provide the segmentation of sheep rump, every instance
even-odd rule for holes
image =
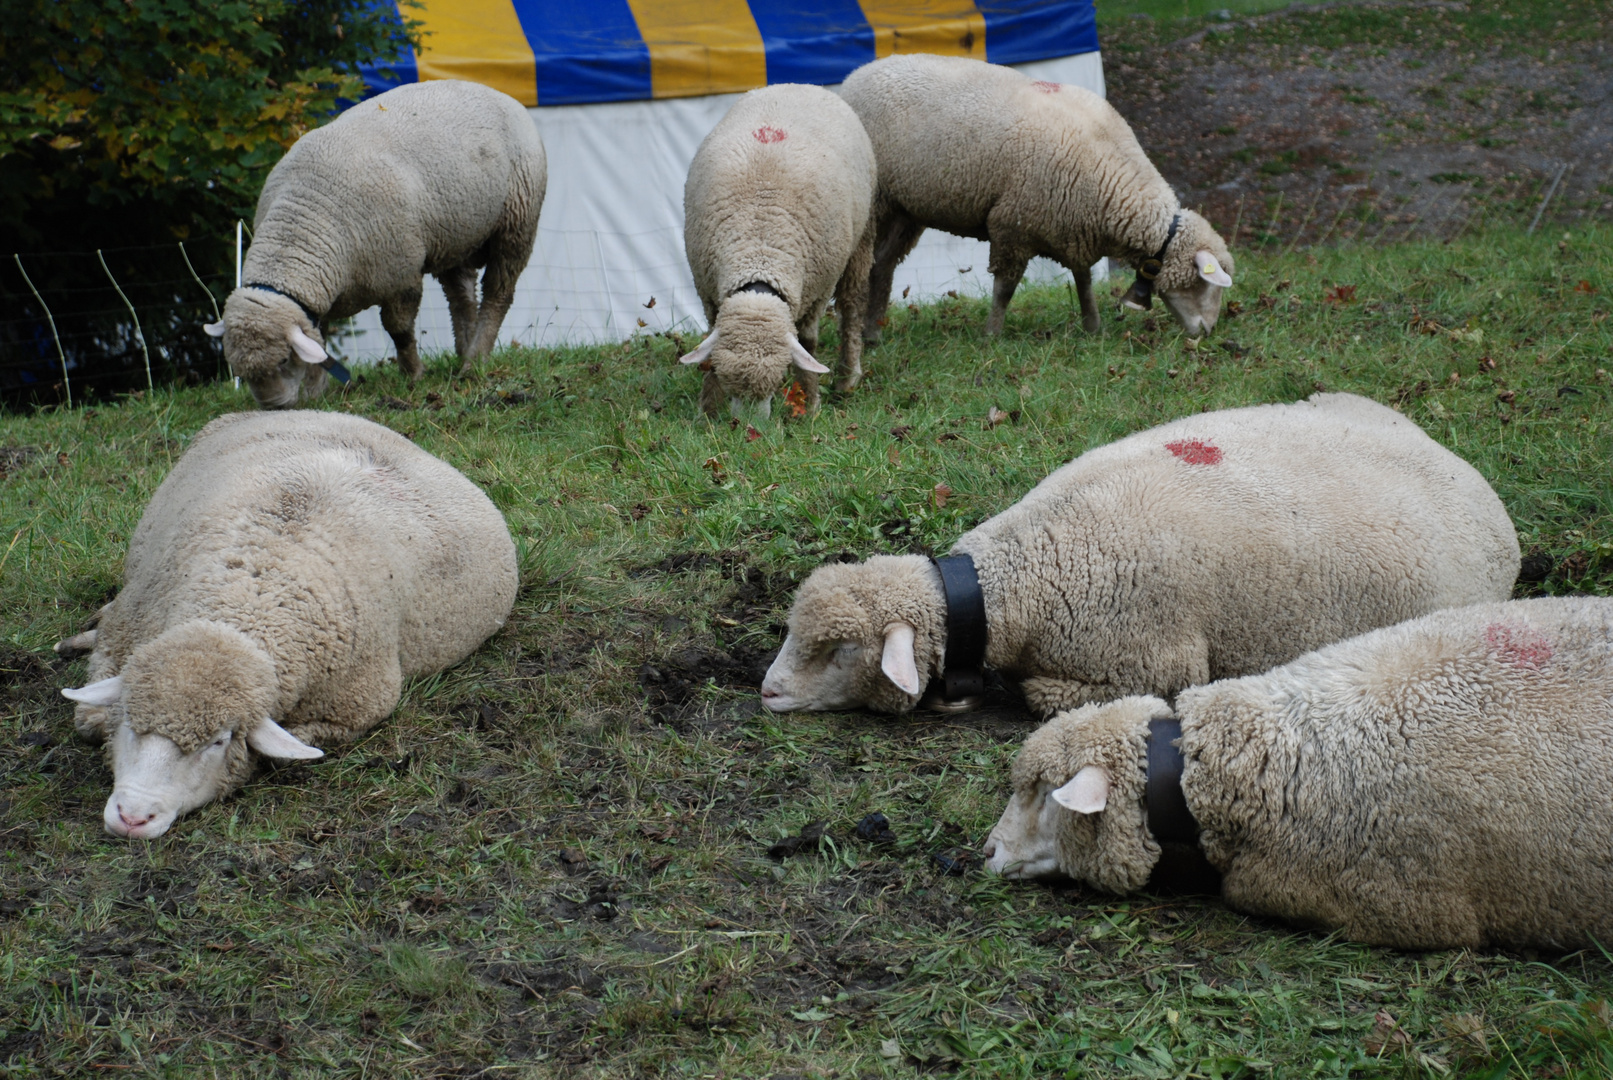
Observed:
[[[973,557],[985,600],[988,626],[986,663],[1021,681],[1031,707],[1042,714],[1133,694],[1167,695],[1214,679],[1263,671],[1318,646],[1437,609],[1506,598],[1517,575],[1520,549],[1505,509],[1482,476],[1398,413],[1352,394],[1318,394],[1303,402],[1219,411],[1183,418],[1094,449],[1052,473],[1019,502],[962,536],[951,551]],[[763,702],[773,709],[866,707],[905,713],[945,663],[945,602],[937,570],[920,556],[876,556],[864,564],[820,566],[799,589],[789,620],[789,635],[763,686]],[[883,667],[891,626],[912,626],[913,690],[902,688]],[[826,669],[824,649],[838,650]]]
[[[318,394],[324,386],[322,325],[380,304],[382,324],[396,345],[398,365],[413,378],[422,372],[414,330],[425,273],[436,277],[448,298],[456,352],[464,361],[462,375],[493,346],[533,247],[546,187],[546,157],[539,134],[523,105],[503,93],[467,81],[435,80],[399,87],[353,106],[327,125],[302,135],[271,172],[260,196],[240,287],[226,301],[223,321],[208,328],[221,336],[233,372],[248,382],[262,407],[287,407]],[[483,267],[482,300],[476,301],[477,270]]]
[[[842,330],[838,390],[850,390],[861,380],[861,323],[873,246],[872,208],[876,183],[874,152],[856,116],[836,94],[815,86],[779,84],[746,93],[704,139],[691,164],[684,195],[686,253],[712,334],[683,360],[705,371],[699,407],[707,416],[716,416],[725,397],[734,405],[747,401],[767,404],[794,363],[810,408],[818,407],[818,375],[829,370],[814,359],[820,319],[834,298]]]
[[[1185,690],[1176,699],[1184,760],[1181,789],[1201,829],[1200,847],[1223,876],[1224,898],[1240,910],[1343,932],[1353,940],[1408,949],[1504,947],[1567,950],[1613,939],[1613,865],[1604,843],[1613,824],[1613,600],[1574,597],[1513,601],[1442,611],[1330,646],[1268,673]],[[1056,848],[1055,870],[1117,893],[1141,889],[1160,853],[1141,805],[1148,718],[1171,714],[1163,700],[1141,697],[1061,714],[1029,738],[1014,765],[1015,802],[1060,786],[1091,764],[1112,772],[1106,808],[1092,814],[1057,808],[1048,835],[1027,845],[1021,830],[1031,808],[1011,806],[987,846],[993,870],[1012,870],[1012,860]]]
[[[1182,209],[1174,193],[1144,153],[1124,119],[1101,97],[1079,87],[1034,81],[1011,68],[955,57],[912,54],[892,56],[861,66],[845,80],[842,95],[860,117],[875,148],[879,177],[876,243],[864,340],[876,343],[889,304],[893,271],[929,227],[989,242],[994,289],[987,334],[1001,332],[1007,307],[1032,256],[1047,256],[1069,269],[1076,281],[1087,331],[1100,328],[1089,268],[1104,255],[1135,266],[1160,252],[1179,213],[1180,227],[1167,246],[1155,286],[1173,314],[1191,334],[1213,329],[1234,265],[1224,241],[1199,214]]]
[[[112,743],[121,730],[164,736],[188,756],[225,729],[243,735],[229,744],[220,795],[246,782],[253,766],[246,744],[251,725],[268,716],[292,738],[306,742],[351,741],[393,712],[406,678],[437,672],[464,659],[503,624],[512,607],[518,581],[514,547],[502,517],[479,487],[402,436],[364,419],[322,412],[230,414],[207,425],[154,494],[129,544],[123,589],[100,616],[89,662],[90,680],[110,680],[112,699],[88,704],[83,691],[73,691],[80,734]]]

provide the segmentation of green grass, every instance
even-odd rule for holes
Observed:
[[[414,684],[391,720],[315,765],[278,768],[151,843],[114,843],[99,827],[110,779],[97,750],[76,743],[58,687],[82,681],[83,663],[55,661],[49,644],[76,629],[119,583],[122,551],[148,497],[203,423],[250,400],[225,384],[0,422],[0,952],[0,1075],[312,1076],[903,1076],[955,1069],[968,1076],[1609,1076],[1612,966],[1604,955],[1395,954],[1245,917],[1203,898],[1115,898],[940,872],[932,854],[977,844],[1001,810],[1010,758],[1032,722],[1012,707],[957,718],[763,714],[750,688],[801,575],[839,553],[940,549],[1082,450],[1185,413],[1348,389],[1396,405],[1491,479],[1548,576],[1528,591],[1613,593],[1612,228],[1527,237],[1505,228],[1450,243],[1239,253],[1235,313],[1195,351],[1163,316],[1081,332],[1067,291],[1023,290],[1002,340],[983,339],[984,302],[963,299],[897,312],[863,389],[809,419],[738,428],[694,419],[695,378],[662,337],[593,349],[501,352],[468,383],[440,356],[414,387],[384,367],[319,406],[368,416],[410,435],[481,483],[507,515],[522,552],[523,589],[510,625],[458,669]],[[833,849],[774,864],[767,845],[813,820],[828,821]],[[850,835],[858,818],[887,813],[899,842],[877,849]],[[1405,1038],[1372,1036],[1377,1013],[1390,1013]],[[992,406],[1015,418],[989,427]]]

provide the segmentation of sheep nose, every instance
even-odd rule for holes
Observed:
[[[997,847],[996,841],[989,838],[982,851],[982,857],[988,860],[994,857]]]
[[[123,810],[120,803],[118,809],[118,814],[119,818],[125,826],[131,829],[140,827],[150,822],[155,815],[151,814],[140,816],[132,816]]]

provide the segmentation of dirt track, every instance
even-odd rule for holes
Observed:
[[[1330,49],[1282,39],[1324,37],[1302,21],[1321,16],[1283,13],[1256,19],[1236,20],[1171,41],[1166,27],[1119,31],[1105,47],[1109,98],[1132,124],[1142,144],[1187,204],[1203,206],[1222,230],[1238,229],[1237,241],[1315,242],[1344,236],[1385,234],[1386,241],[1421,232],[1446,236],[1500,208],[1531,218],[1557,174],[1563,173],[1547,217],[1565,223],[1613,211],[1613,58],[1606,41],[1567,41],[1547,47],[1540,57],[1521,55],[1503,40],[1468,41],[1455,31],[1426,47],[1348,44]],[[1401,5],[1437,26],[1464,5],[1447,4],[1428,11],[1429,5]],[[1419,43],[1436,35],[1413,27],[1408,14],[1405,34]]]

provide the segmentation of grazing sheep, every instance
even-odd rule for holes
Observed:
[[[762,415],[769,415],[772,396],[794,364],[812,410],[818,406],[818,376],[830,370],[815,359],[819,322],[831,298],[835,298],[841,329],[839,391],[854,388],[861,379],[861,324],[874,236],[871,213],[876,181],[873,149],[855,114],[833,93],[816,86],[780,84],[746,93],[702,142],[691,165],[684,196],[686,252],[712,333],[681,360],[704,370],[700,411],[714,417],[726,397],[736,416],[745,402],[758,403]]]
[[[413,379],[422,372],[414,331],[425,272],[437,278],[448,298],[456,352],[464,361],[462,376],[493,347],[520,275],[531,255],[546,186],[546,154],[534,124],[520,103],[500,92],[466,81],[437,80],[402,86],[353,106],[329,124],[303,135],[271,172],[258,201],[253,240],[242,269],[243,285],[228,297],[221,322],[206,325],[207,333],[222,337],[231,371],[248,382],[260,407],[287,408],[322,391],[330,361],[321,343],[324,325],[380,303],[382,324],[396,344],[398,365]],[[480,309],[476,301],[476,270],[485,266]]]
[[[906,53],[862,65],[847,78],[841,94],[860,117],[875,148],[878,169],[877,236],[864,340],[877,343],[889,301],[894,270],[928,227],[989,242],[994,291],[987,335],[1000,333],[1008,305],[1032,256],[1046,256],[1067,267],[1075,278],[1087,332],[1100,327],[1089,268],[1104,255],[1138,267],[1139,277],[1127,299],[1129,307],[1147,308],[1154,288],[1187,332],[1196,336],[1214,328],[1234,264],[1224,241],[1198,213],[1184,209],[1137,142],[1128,124],[1102,97],[1076,86],[1034,81],[1013,69],[962,58]]]
[[[208,424],[155,493],[128,547],[124,587],[98,619],[89,666],[90,685],[62,693],[79,704],[74,722],[83,736],[106,740],[116,785],[104,811],[105,828],[114,835],[145,838],[162,834],[179,815],[233,791],[249,778],[256,753],[283,760],[320,757],[313,743],[352,740],[391,714],[406,678],[442,670],[465,658],[505,622],[518,587],[515,551],[502,517],[482,491],[451,467],[384,427],[356,417],[316,411],[283,415],[231,414]]]
[[[1411,949],[1498,947],[1572,949],[1613,940],[1613,796],[1613,600],[1578,597],[1514,601],[1441,611],[1312,652],[1272,672],[1185,690],[1176,699],[1182,761],[1180,788],[1209,862],[1222,873],[1224,898],[1238,909],[1343,932],[1355,941]],[[1117,894],[1141,889],[1161,854],[1144,799],[1149,719],[1172,714],[1158,697],[1135,697],[1059,715],[1028,738],[1013,767],[1014,795],[984,848],[990,871],[1013,877],[1071,876]]]
[[[972,556],[984,598],[987,629],[985,662],[1022,680],[1027,699],[1042,714],[1131,694],[1166,694],[1213,679],[1262,671],[1315,647],[1439,608],[1506,598],[1519,568],[1519,547],[1505,509],[1482,476],[1395,411],[1351,394],[1318,394],[1304,402],[1211,412],[1175,421],[1092,450],[1053,473],[1018,503],[959,538],[952,551]],[[789,635],[762,685],[763,703],[775,711],[867,707],[896,714],[912,709],[927,681],[945,669],[947,606],[936,566],[920,556],[878,556],[862,564],[821,566],[800,588],[789,621]]]

